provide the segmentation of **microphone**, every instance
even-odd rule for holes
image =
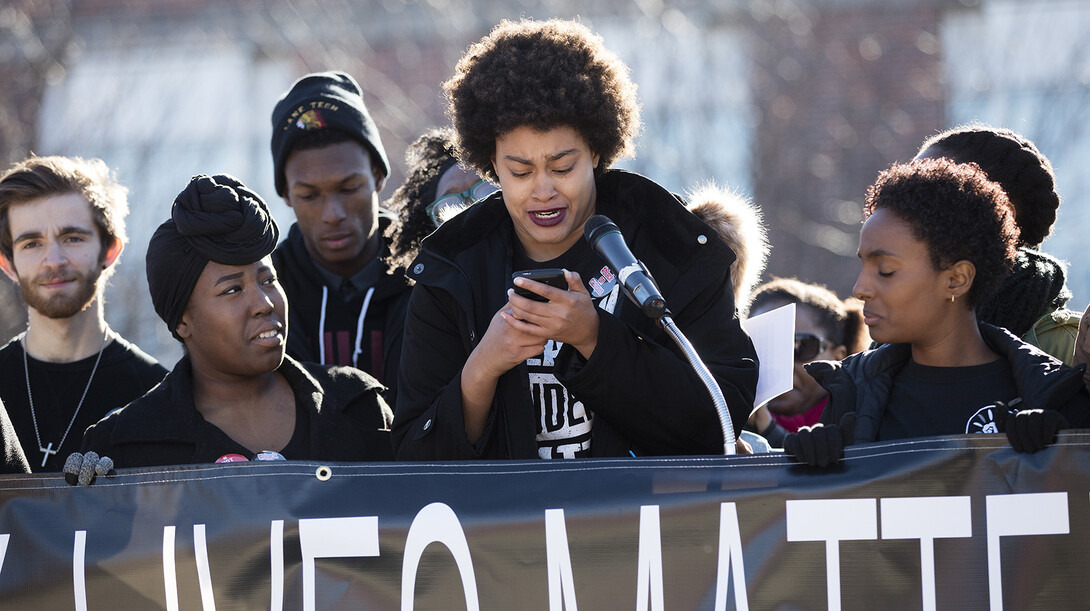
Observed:
[[[664,298],[645,267],[638,261],[625,242],[617,225],[604,215],[594,215],[584,224],[584,235],[591,246],[615,272],[627,295],[646,315],[657,320],[668,314]]]

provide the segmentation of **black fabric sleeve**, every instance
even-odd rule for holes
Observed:
[[[120,468],[127,465],[117,463],[117,458],[113,452],[109,441],[113,430],[113,426],[117,420],[117,413],[103,419],[87,428],[83,436],[80,451],[82,454],[92,450],[101,456],[108,456],[115,460],[116,466]]]
[[[1090,394],[1085,387],[1082,387],[1072,396],[1065,402],[1056,408],[1064,417],[1068,422],[1072,428],[1082,429],[1085,428],[1090,428]]]
[[[478,446],[470,443],[465,433],[460,384],[461,371],[468,357],[460,332],[452,297],[444,292],[418,283],[412,291],[406,319],[398,381],[398,399],[394,407],[393,444],[395,460],[448,460],[481,458]],[[488,437],[496,419],[490,416],[484,437]]]

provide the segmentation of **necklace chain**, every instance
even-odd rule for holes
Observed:
[[[44,468],[50,456],[55,455],[63,444],[75,421],[85,399],[98,368],[109,334],[109,327],[107,326],[104,334],[102,343],[86,386],[76,407],[71,420],[56,448],[52,450],[52,443],[47,447],[42,445],[39,429],[37,423],[29,375],[29,369],[26,345],[27,341],[25,333],[23,339],[23,358],[29,404],[37,443],[43,455],[42,467]]]

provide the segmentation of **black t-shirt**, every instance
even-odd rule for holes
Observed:
[[[531,398],[536,410],[538,454],[542,458],[573,458],[590,456],[591,437],[594,415],[558,381],[553,371],[554,360],[564,343],[549,339],[542,355],[527,360]],[[527,257],[516,239],[512,264],[515,271],[550,268],[562,268],[578,273],[591,296],[595,306],[611,314],[617,310],[620,288],[613,272],[585,240],[581,239],[562,255],[550,261],[536,262]]]
[[[1008,402],[1018,396],[1009,363],[1004,358],[992,362],[968,367],[936,367],[926,366],[910,361],[895,378],[887,407],[879,427],[878,440],[891,440],[943,435],[998,432],[997,422],[1002,416],[995,407],[997,401]]]
[[[29,377],[35,412],[32,419],[27,389],[27,373],[23,363],[23,347],[19,336],[0,350],[0,394],[32,470],[36,472],[57,472],[62,470],[68,455],[80,449],[84,431],[111,411],[124,406],[158,384],[167,372],[156,360],[122,338],[116,337],[102,350],[102,358],[88,388],[88,383],[99,353],[71,363],[56,363],[38,360],[28,355]],[[35,433],[34,417],[40,434],[40,445]],[[80,399],[86,388],[88,392],[81,406]]]
[[[295,418],[293,434],[287,443],[281,448],[270,447],[257,451],[253,451],[241,444],[217,426],[200,417],[204,436],[208,438],[206,445],[220,448],[224,452],[221,456],[229,454],[238,454],[253,462],[259,453],[271,451],[279,454],[286,460],[307,460],[311,458],[311,451],[310,416],[300,402],[299,398],[295,395]]]

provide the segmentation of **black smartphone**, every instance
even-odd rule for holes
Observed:
[[[568,286],[563,269],[555,268],[539,269],[519,271],[512,274],[512,280],[519,277],[526,278],[563,290],[567,290]],[[513,290],[519,295],[535,301],[544,302],[548,302],[547,298],[516,285]]]

